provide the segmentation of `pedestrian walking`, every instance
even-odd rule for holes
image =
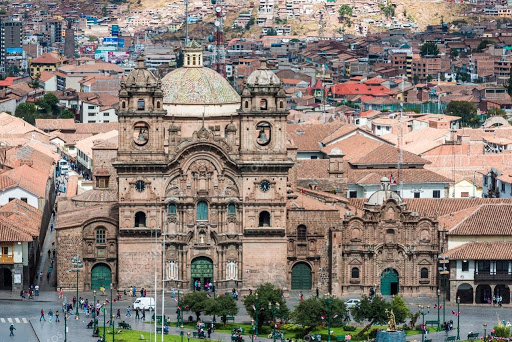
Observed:
[[[145,320],[145,310],[142,310],[142,316],[141,318],[144,322]]]
[[[171,299],[174,299],[175,297],[175,290],[173,286],[171,289]]]
[[[24,291],[23,288],[20,292],[20,297],[24,299],[25,297]]]
[[[304,292],[300,291],[300,301],[303,301],[304,297],[303,299],[303,293]]]
[[[14,330],[16,330],[16,329],[12,323],[9,328],[10,330],[10,336],[14,336]]]
[[[141,288],[140,291],[140,296],[143,297],[144,295],[144,288]]]
[[[135,319],[140,319],[139,312],[139,310],[138,306],[135,310]]]
[[[116,318],[116,319],[120,319],[121,318],[121,314],[120,309],[117,309]]]
[[[130,307],[128,306],[126,311],[126,315],[124,316],[128,317],[131,317]]]
[[[40,314],[41,314],[40,318],[40,322],[42,320],[46,321],[45,316],[44,309],[41,309]]]
[[[54,247],[52,253],[53,254],[53,258],[55,258],[56,254],[56,250]]]
[[[49,248],[47,254],[48,254],[48,258],[50,258],[51,254],[51,252]]]
[[[317,286],[316,291],[316,296],[318,299],[319,295],[319,289]]]
[[[211,337],[212,330],[210,325],[207,330],[208,338],[209,340]]]
[[[146,297],[147,293],[147,291],[148,290],[144,289],[144,293],[143,297]]]
[[[136,288],[134,285],[132,291],[132,296],[135,297],[136,295]]]
[[[59,317],[59,311],[57,310],[55,314],[56,320],[55,318],[55,322],[60,322]]]
[[[51,323],[53,318],[53,311],[50,309],[48,313],[49,318],[49,322]]]
[[[59,293],[59,299],[63,299],[63,292],[62,288],[60,288]]]

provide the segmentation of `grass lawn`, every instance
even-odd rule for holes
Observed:
[[[149,341],[150,333],[145,331],[131,330],[122,330],[120,334],[116,334],[120,329],[116,328],[115,341],[118,342],[140,342],[144,341],[140,339],[140,335],[144,335],[145,341]],[[169,342],[181,342],[181,336],[177,335],[172,335],[164,335],[164,341]],[[197,339],[195,338],[191,338],[187,341],[187,337],[186,334],[183,338],[184,342],[204,342],[204,340]],[[109,342],[113,341],[112,333],[107,333],[112,331],[107,327],[106,341]],[[103,336],[103,328],[99,328],[100,336]],[[154,339],[154,335],[152,332],[152,336]],[[158,337],[158,341],[160,341],[160,337]]]

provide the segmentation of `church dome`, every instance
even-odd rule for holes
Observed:
[[[220,74],[213,70],[203,66],[202,48],[197,42],[193,41],[185,48],[184,62],[184,66],[169,73],[162,78],[162,88],[164,96],[164,105],[224,105],[233,104],[240,105],[240,96],[227,81]]]
[[[265,58],[263,59],[259,68],[250,74],[246,82],[248,86],[279,86],[281,83],[280,79],[277,76],[272,70],[268,69]]]

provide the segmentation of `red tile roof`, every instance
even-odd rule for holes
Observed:
[[[390,94],[390,89],[386,87],[382,86],[368,86],[364,84],[350,83],[344,83],[342,84],[337,84],[331,87],[331,92],[336,95],[340,96],[353,95],[363,95],[384,96]]]
[[[0,80],[0,86],[6,87],[14,85],[13,84],[14,80],[18,79],[20,77],[6,77],[6,79],[2,80]]]
[[[45,53],[38,57],[31,60],[31,64],[59,64],[61,61],[61,59],[53,53]]]
[[[512,260],[512,242],[500,241],[494,242],[469,242],[450,250],[442,255],[447,256],[453,260]]]
[[[41,198],[45,198],[46,194],[46,186],[48,178],[48,175],[38,170],[27,165],[23,165],[16,168],[7,171],[2,174],[2,176],[6,176],[10,178],[20,187]]]
[[[510,223],[510,217],[512,217],[512,204],[482,204],[471,213],[462,219],[459,223],[449,230],[448,235],[486,235],[497,236],[512,235],[512,226]]]
[[[322,147],[320,143],[322,139],[338,129],[340,127],[344,124],[336,120],[335,122],[325,124],[323,123],[315,123],[289,124],[287,126],[287,135],[288,139],[291,139],[299,151],[320,151]]]

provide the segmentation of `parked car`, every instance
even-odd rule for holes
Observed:
[[[349,299],[345,302],[347,309],[349,309],[358,305],[361,301],[360,299]]]
[[[133,308],[134,310],[138,308],[138,309],[143,310],[149,310],[153,311],[155,308],[155,302],[154,298],[150,297],[140,297],[135,300],[133,304]]]

